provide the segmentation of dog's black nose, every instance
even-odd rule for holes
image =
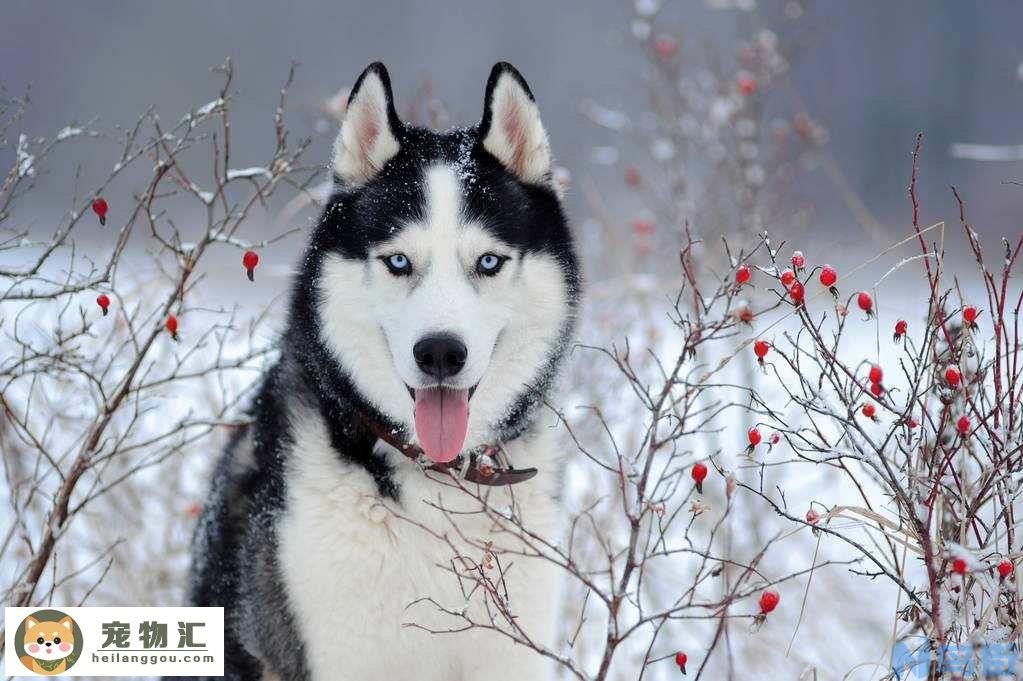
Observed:
[[[440,380],[458,373],[464,366],[467,356],[467,347],[457,338],[448,334],[438,334],[425,337],[417,342],[413,348],[413,354],[418,366],[423,372]]]

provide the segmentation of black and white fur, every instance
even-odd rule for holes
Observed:
[[[453,387],[473,387],[465,449],[501,442],[513,467],[539,467],[540,476],[511,488],[489,488],[492,507],[506,507],[512,494],[530,529],[556,536],[557,443],[550,420],[539,407],[553,382],[574,324],[580,280],[571,235],[551,177],[552,155],[534,98],[521,75],[510,64],[496,64],[486,85],[484,114],[478,126],[437,133],[405,124],[397,117],[387,70],[379,62],[368,67],[354,85],[334,152],[335,191],[311,236],[295,280],[287,326],[280,342],[280,360],[267,374],[251,410],[254,424],[236,436],[219,462],[195,542],[191,595],[194,605],[226,607],[227,678],[332,681],[506,679],[540,679],[548,673],[541,656],[490,631],[437,635],[401,625],[409,621],[444,630],[460,624],[412,601],[427,596],[457,611],[465,601],[450,571],[451,549],[406,517],[448,536],[485,540],[493,528],[480,514],[459,515],[457,534],[430,504],[471,511],[479,506],[372,435],[360,413],[415,443],[412,391],[432,384],[413,359],[412,346],[427,334],[442,332],[462,338],[469,355]],[[545,561],[513,557],[507,587],[518,622],[538,643],[551,644],[557,596],[556,571]],[[383,259],[394,253],[406,254],[414,267],[411,276],[394,276]],[[489,252],[506,259],[496,276],[483,276],[475,269],[479,258]],[[479,549],[466,549],[466,555],[480,559]]]

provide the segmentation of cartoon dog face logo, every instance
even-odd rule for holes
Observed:
[[[19,628],[21,644],[20,660],[25,667],[35,673],[43,675],[56,675],[67,671],[76,661],[81,649],[80,630],[72,618],[58,611],[46,610],[34,613],[25,619]]]

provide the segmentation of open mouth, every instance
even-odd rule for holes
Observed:
[[[425,455],[431,460],[437,463],[446,463],[456,458],[461,451],[467,434],[468,416],[468,404],[476,388],[460,389],[441,386],[417,389],[408,388],[414,402],[415,424],[418,441]]]

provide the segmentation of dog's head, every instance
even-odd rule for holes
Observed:
[[[72,653],[74,649],[74,626],[71,618],[66,616],[58,621],[41,621],[31,617],[26,619],[23,643],[26,654],[40,661],[47,662],[63,659]]]
[[[478,126],[437,133],[404,124],[397,115],[387,70],[379,63],[366,68],[353,87],[332,159],[337,189],[315,230],[300,286],[311,288],[317,340],[355,386],[359,400],[385,419],[413,434],[427,455],[437,462],[449,461],[465,448],[520,432],[537,402],[547,390],[573,324],[579,276],[569,231],[553,181],[551,153],[536,103],[524,79],[510,64],[495,65],[485,89],[483,117]]]

